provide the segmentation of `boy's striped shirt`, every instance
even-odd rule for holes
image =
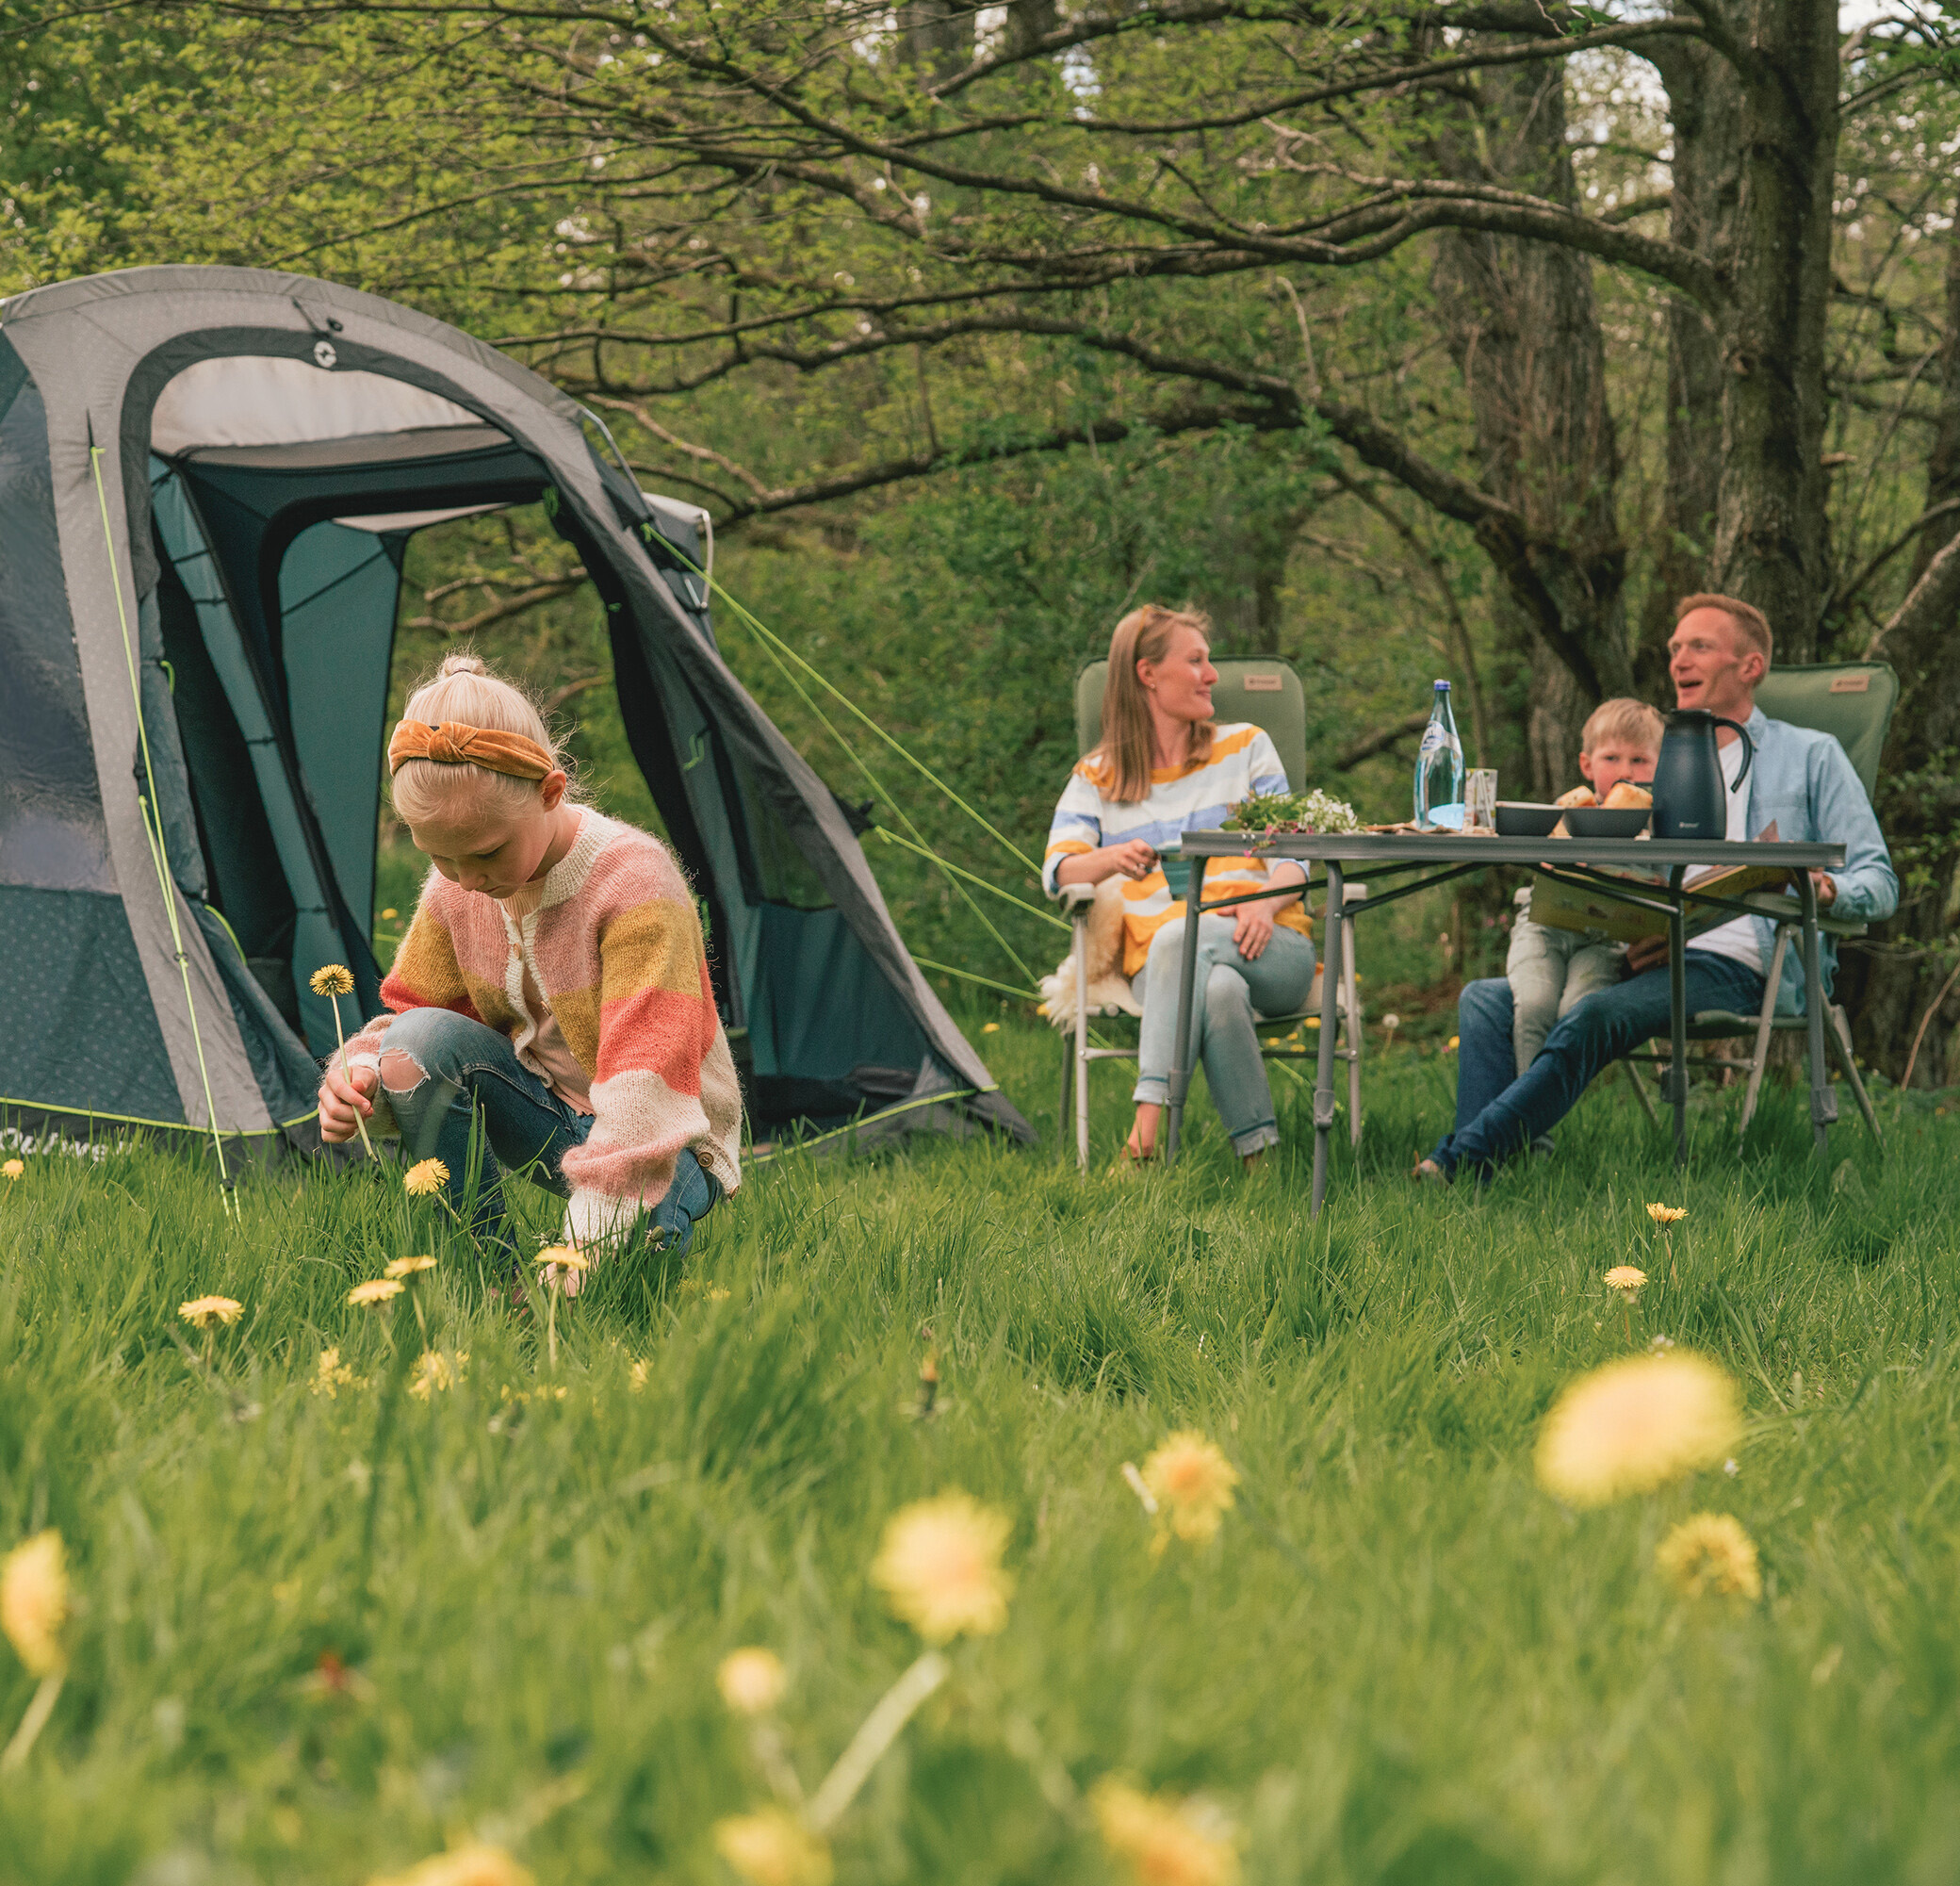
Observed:
[[[1233,806],[1253,795],[1284,794],[1290,786],[1271,738],[1259,727],[1244,722],[1218,728],[1208,761],[1172,769],[1153,769],[1149,797],[1137,803],[1119,803],[1103,797],[1099,782],[1108,778],[1093,760],[1083,760],[1072,771],[1056,809],[1044,858],[1043,886],[1051,896],[1058,894],[1057,871],[1067,858],[1139,838],[1160,852],[1186,830],[1217,829]],[[1124,975],[1134,976],[1143,966],[1156,930],[1184,913],[1184,896],[1173,894],[1162,863],[1148,877],[1124,883],[1125,915]],[[1269,869],[1263,859],[1238,857],[1210,859],[1203,877],[1208,902],[1255,890],[1266,880]],[[1311,934],[1302,904],[1288,904],[1276,917],[1278,925]]]

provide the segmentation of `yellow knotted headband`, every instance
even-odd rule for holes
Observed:
[[[469,764],[518,779],[542,780],[557,768],[549,749],[527,736],[449,720],[434,726],[405,718],[398,726],[389,743],[388,760],[391,778],[408,761],[426,760],[444,764]]]

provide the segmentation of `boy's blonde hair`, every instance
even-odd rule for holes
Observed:
[[[558,769],[569,771],[540,711],[519,687],[491,671],[482,661],[467,650],[447,655],[433,675],[417,684],[406,701],[402,718],[435,725],[449,721],[525,736],[546,748]],[[517,817],[539,807],[541,782],[513,778],[472,764],[410,759],[394,773],[390,789],[396,813],[409,826],[482,812]]]
[[[1615,697],[1601,704],[1586,720],[1582,731],[1581,751],[1590,755],[1603,740],[1619,740],[1639,743],[1658,749],[1664,727],[1663,717],[1654,707],[1634,697]]]

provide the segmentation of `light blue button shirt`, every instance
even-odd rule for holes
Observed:
[[[1843,747],[1833,735],[1772,719],[1756,707],[1744,724],[1756,752],[1748,774],[1749,809],[1745,828],[1753,839],[1774,822],[1780,841],[1843,844],[1846,862],[1831,872],[1838,892],[1825,915],[1843,921],[1871,923],[1888,918],[1898,907],[1898,882],[1870,802]],[[1776,1008],[1779,1015],[1804,1012],[1804,975],[1801,952],[1794,938],[1786,957]],[[1835,939],[1820,937],[1820,966],[1827,996],[1833,985],[1838,961]],[[1775,931],[1771,919],[1755,918],[1760,959],[1767,965]]]

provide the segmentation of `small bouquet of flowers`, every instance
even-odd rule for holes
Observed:
[[[1222,828],[1268,835],[1279,832],[1344,833],[1361,830],[1361,822],[1352,806],[1316,788],[1306,793],[1250,796],[1233,806]]]

